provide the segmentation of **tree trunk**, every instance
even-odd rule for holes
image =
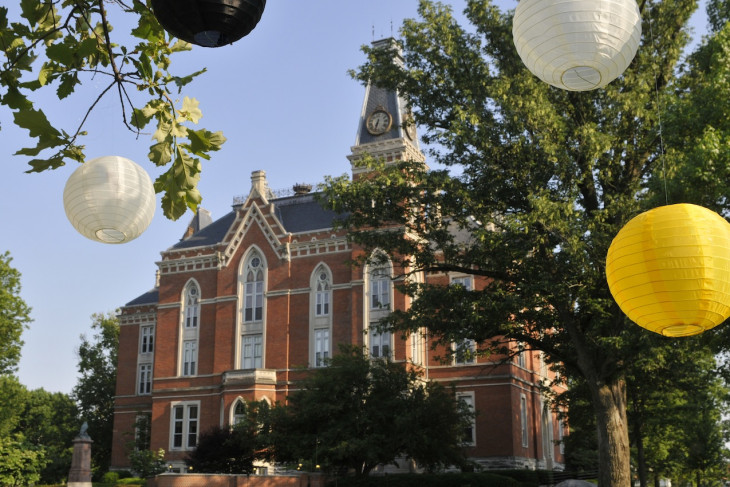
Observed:
[[[637,456],[637,468],[639,476],[640,487],[648,487],[647,472],[642,432],[642,420],[639,419],[638,413],[635,417],[634,432],[634,441],[636,446]]]
[[[592,394],[597,426],[599,462],[599,476],[598,483],[600,487],[631,487],[630,454],[626,402],[626,389],[624,380],[617,380],[613,382],[599,382],[589,381]]]

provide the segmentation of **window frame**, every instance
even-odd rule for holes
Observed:
[[[456,393],[457,401],[464,402],[470,409],[473,415],[476,411],[475,394],[473,391],[461,391]],[[464,434],[465,439],[462,443],[463,445],[472,447],[477,445],[476,419],[474,415],[471,419],[471,423],[469,428],[471,440],[466,440],[468,435]],[[466,433],[466,427],[463,432]]]
[[[241,335],[241,361],[240,363],[241,369],[246,370],[258,369],[263,367],[263,333],[252,333],[250,334]],[[247,357],[246,352],[248,344],[244,342],[251,339],[250,349],[252,353],[250,357]],[[251,359],[253,367],[246,367],[245,363],[247,359]],[[257,348],[260,353],[256,356]]]
[[[198,345],[197,338],[193,340],[185,340],[183,343],[183,354],[181,366],[181,376],[188,377],[198,375],[198,369],[199,365],[198,356]]]
[[[201,411],[200,406],[200,401],[180,401],[170,403],[170,431],[169,446],[171,451],[190,451],[196,448],[199,436]],[[180,446],[176,446],[176,438],[180,436]],[[177,415],[178,410],[182,411],[182,417],[178,418]],[[191,411],[195,407],[195,417],[192,417]],[[192,445],[190,440],[193,434],[194,434],[194,441]],[[180,425],[180,432],[178,433],[177,428],[178,422]],[[195,433],[191,433],[192,429]]]
[[[266,269],[265,261],[258,250],[253,250],[246,258],[243,275],[243,296],[242,319],[243,323],[259,323],[263,321]],[[258,264],[253,266],[254,260],[258,260]]]
[[[137,384],[137,395],[150,395],[152,388],[152,363],[142,363],[138,365]]]
[[[331,352],[330,329],[328,328],[316,328],[314,331],[314,367],[319,368],[327,366],[327,361],[329,358]]]
[[[527,403],[527,398],[525,394],[520,394],[520,415],[521,437],[521,443],[523,448],[528,448],[529,446],[528,418]]]
[[[369,334],[369,342],[368,349],[371,358],[377,358],[381,359],[388,358],[392,358],[393,351],[392,334],[390,331],[384,331],[380,332],[372,328]],[[379,347],[376,355],[374,348],[375,346]],[[384,342],[387,347],[387,352],[384,351]],[[387,344],[385,342],[387,338]]]
[[[140,328],[140,354],[150,354],[154,353],[154,348],[155,334],[154,325],[141,325]]]

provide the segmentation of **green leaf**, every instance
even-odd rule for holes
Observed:
[[[15,124],[22,128],[29,130],[31,137],[51,136],[56,137],[60,137],[61,134],[52,126],[45,115],[42,110],[29,109],[25,110],[21,110],[14,113]]]
[[[202,155],[210,151],[215,151],[219,150],[226,139],[220,131],[213,133],[204,129],[198,130],[188,130],[188,138],[190,141],[190,151],[195,154],[202,157],[209,158]]]
[[[185,96],[183,100],[183,104],[182,108],[179,113],[184,120],[187,120],[197,124],[202,116],[202,112],[199,108],[199,100]]]
[[[171,161],[172,157],[172,138],[168,139],[164,139],[160,142],[151,146],[148,156],[151,161],[158,166],[162,166],[167,164]]]

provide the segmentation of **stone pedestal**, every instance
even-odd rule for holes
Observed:
[[[91,445],[93,441],[85,432],[75,438],[73,441],[74,446],[72,458],[72,464],[68,476],[68,487],[92,487],[91,476]]]

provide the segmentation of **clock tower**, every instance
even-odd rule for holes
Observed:
[[[397,92],[376,86],[373,82],[368,82],[360,115],[355,145],[351,147],[351,154],[347,157],[351,161],[353,178],[357,177],[367,170],[354,164],[366,154],[383,160],[387,163],[393,163],[403,159],[425,163],[425,157],[420,149],[416,131],[416,127],[405,100]],[[395,43],[394,39],[389,38],[373,42],[373,48],[388,48]],[[399,52],[393,61],[398,65],[403,66],[403,59]]]

